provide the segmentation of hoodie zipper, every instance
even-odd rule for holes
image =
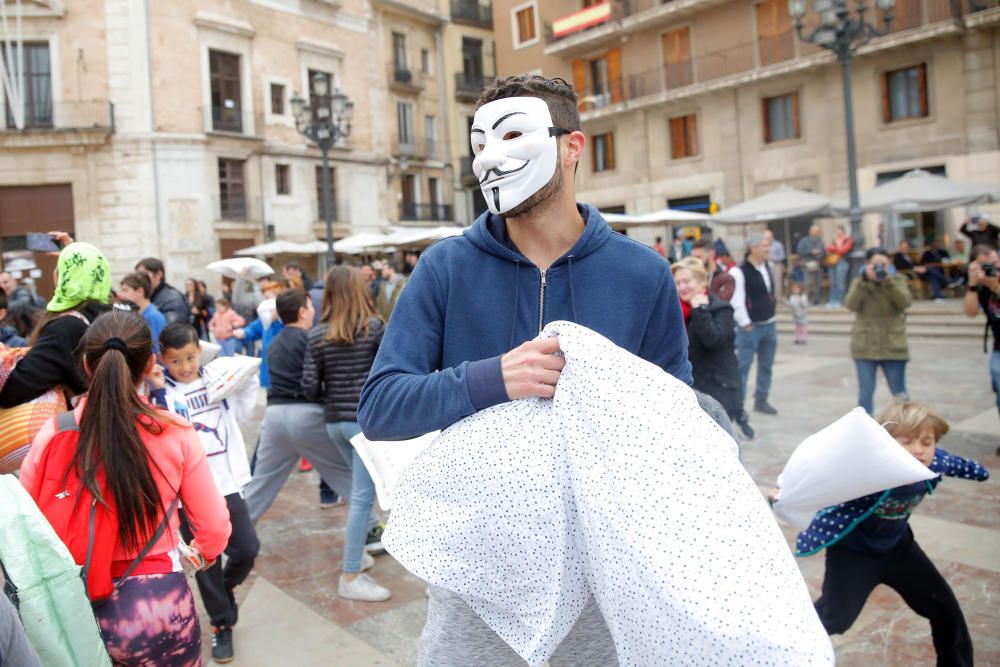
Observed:
[[[538,334],[542,332],[544,321],[545,291],[547,282],[546,275],[546,270],[540,269],[540,289],[539,312]]]

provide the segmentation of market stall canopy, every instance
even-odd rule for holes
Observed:
[[[641,214],[631,215],[615,213],[600,213],[610,225],[616,228],[623,228],[643,226],[662,226],[674,223],[696,223],[710,221],[712,216],[701,213],[666,208],[661,210]]]
[[[229,278],[236,279],[240,278],[252,280],[274,274],[274,270],[266,263],[258,259],[250,257],[240,257],[215,261],[207,265],[207,269]]]
[[[397,229],[388,235],[385,243],[385,247],[396,246],[425,246],[448,237],[460,235],[464,232],[464,228],[456,226],[439,226],[431,228],[411,228]]]
[[[859,208],[866,213],[896,213],[934,211],[970,205],[1000,201],[1000,185],[976,184],[956,181],[921,170],[915,169],[894,180],[888,182],[860,195]],[[849,206],[839,202],[838,209],[847,210]]]
[[[272,256],[282,254],[316,254],[317,251],[313,247],[314,243],[298,243],[282,240],[278,240],[271,242],[253,246],[236,251],[234,254],[240,256]],[[325,243],[322,243],[323,248],[317,252],[325,252]]]
[[[743,224],[807,216],[822,217],[837,214],[829,197],[815,193],[786,186],[779,187],[763,195],[746,201],[711,216],[710,222],[726,224]]]

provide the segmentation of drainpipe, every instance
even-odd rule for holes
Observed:
[[[443,126],[439,134],[443,139],[443,147],[445,151],[445,176],[452,189],[452,213],[453,223],[457,211],[456,182],[454,178],[454,169],[452,163],[450,133],[452,129],[450,112],[452,101],[447,96],[447,84],[446,77],[451,75],[445,70],[444,63],[443,30],[447,23],[443,21],[435,29],[435,46],[437,51],[439,88],[439,97],[443,102],[442,106]],[[432,212],[432,217],[436,212]]]
[[[159,171],[157,155],[154,94],[152,52],[151,26],[149,0],[145,0],[143,4],[145,16],[146,40],[147,75],[150,115],[150,138],[152,158],[155,213],[157,236],[157,257],[163,257],[163,228],[160,201]]]

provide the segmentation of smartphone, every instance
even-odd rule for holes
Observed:
[[[52,236],[46,233],[28,233],[26,236],[26,246],[28,250],[39,252],[58,252],[62,249]]]

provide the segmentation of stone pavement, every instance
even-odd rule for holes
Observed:
[[[335,594],[343,543],[344,507],[319,510],[316,474],[295,474],[258,526],[263,548],[254,574],[240,590],[241,618],[235,634],[238,667],[340,665],[347,667],[414,664],[426,606],[423,584],[386,555],[380,556],[371,574],[393,591],[393,599],[383,603],[344,602]],[[970,626],[978,665],[1000,665],[1000,491],[995,477],[1000,467],[995,451],[1000,442],[1000,426],[989,384],[986,358],[978,341],[912,340],[907,381],[912,398],[932,404],[953,426],[942,445],[951,452],[976,459],[990,469],[995,478],[982,484],[948,478],[934,495],[925,499],[911,520],[917,539],[953,587]],[[780,410],[777,417],[750,415],[758,438],[742,446],[747,469],[762,488],[771,486],[790,453],[803,438],[835,420],[855,405],[856,380],[846,338],[814,338],[806,348],[793,346],[789,337],[780,337],[771,402]],[[927,665],[934,662],[928,623],[909,610],[896,593],[882,585],[873,594],[850,632],[834,638],[839,665],[848,667]],[[823,556],[797,561],[815,598],[823,576]],[[883,377],[879,379],[876,410],[890,399]],[[248,425],[248,442],[254,442],[259,422]],[[210,639],[203,616],[206,656],[210,655]],[[795,535],[786,529],[790,544]]]

